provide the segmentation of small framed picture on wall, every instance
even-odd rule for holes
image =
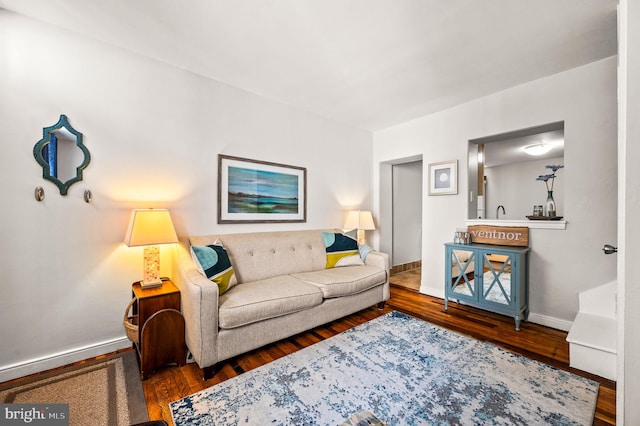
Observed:
[[[457,160],[450,161],[435,163],[431,163],[428,165],[429,181],[428,183],[429,189],[428,195],[446,195],[457,194]]]

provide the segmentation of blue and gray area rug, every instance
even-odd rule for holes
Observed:
[[[395,311],[292,354],[170,404],[175,425],[338,425],[355,413],[366,409],[388,425],[591,425],[594,413],[598,389],[598,383],[503,350],[496,347],[435,326]]]

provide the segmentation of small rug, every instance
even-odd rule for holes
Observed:
[[[27,404],[69,404],[69,425],[127,425],[149,420],[135,352],[128,351],[103,360],[68,367],[10,383],[0,387],[0,401],[4,403]]]
[[[421,320],[397,312],[393,312],[170,404],[175,425],[337,425],[360,411],[368,411],[388,425],[426,425],[430,424],[483,425],[591,425],[594,414],[599,384],[593,381],[435,326]]]

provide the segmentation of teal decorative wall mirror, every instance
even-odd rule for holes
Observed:
[[[60,115],[58,122],[51,126],[43,128],[43,138],[34,145],[33,153],[36,160],[43,168],[43,178],[52,182],[59,188],[61,195],[66,195],[70,186],[83,179],[83,171],[90,162],[90,154],[88,150],[83,144],[83,134],[75,129],[70,125],[66,115]]]

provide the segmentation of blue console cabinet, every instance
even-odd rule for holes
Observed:
[[[462,303],[496,313],[510,316],[514,318],[516,331],[520,329],[520,322],[528,319],[529,309],[529,248],[480,244],[461,245],[448,242],[445,246],[445,310],[448,310],[449,300],[455,300]]]

